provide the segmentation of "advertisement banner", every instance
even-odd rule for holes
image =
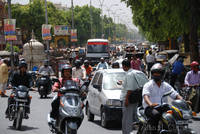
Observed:
[[[71,29],[71,42],[77,42],[77,29]]]
[[[12,41],[17,40],[16,33],[15,29],[16,19],[4,19],[4,30],[5,40],[8,41]]]
[[[63,25],[58,25],[54,27],[54,35],[70,35],[69,31],[67,26]]]
[[[42,39],[45,40],[51,40],[51,25],[43,24],[42,27]]]

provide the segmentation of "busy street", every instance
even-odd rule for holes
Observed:
[[[0,0],[0,134],[200,134],[200,26],[200,4],[198,0],[166,1],[120,0],[87,0]]]

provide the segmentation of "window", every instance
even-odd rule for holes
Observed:
[[[98,81],[98,85],[102,85],[103,75],[104,74],[101,74]]]
[[[100,73],[96,73],[93,79],[92,84],[92,85],[96,84],[99,77]]]

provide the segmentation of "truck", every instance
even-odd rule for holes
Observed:
[[[90,61],[91,63],[91,65],[93,65],[97,64],[100,60],[101,56],[102,57],[106,60],[109,60],[110,56],[110,50],[109,41],[106,39],[88,39],[86,47],[86,59]]]

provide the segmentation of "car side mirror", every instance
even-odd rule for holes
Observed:
[[[101,91],[101,85],[93,85],[94,88],[98,89],[98,91]]]

